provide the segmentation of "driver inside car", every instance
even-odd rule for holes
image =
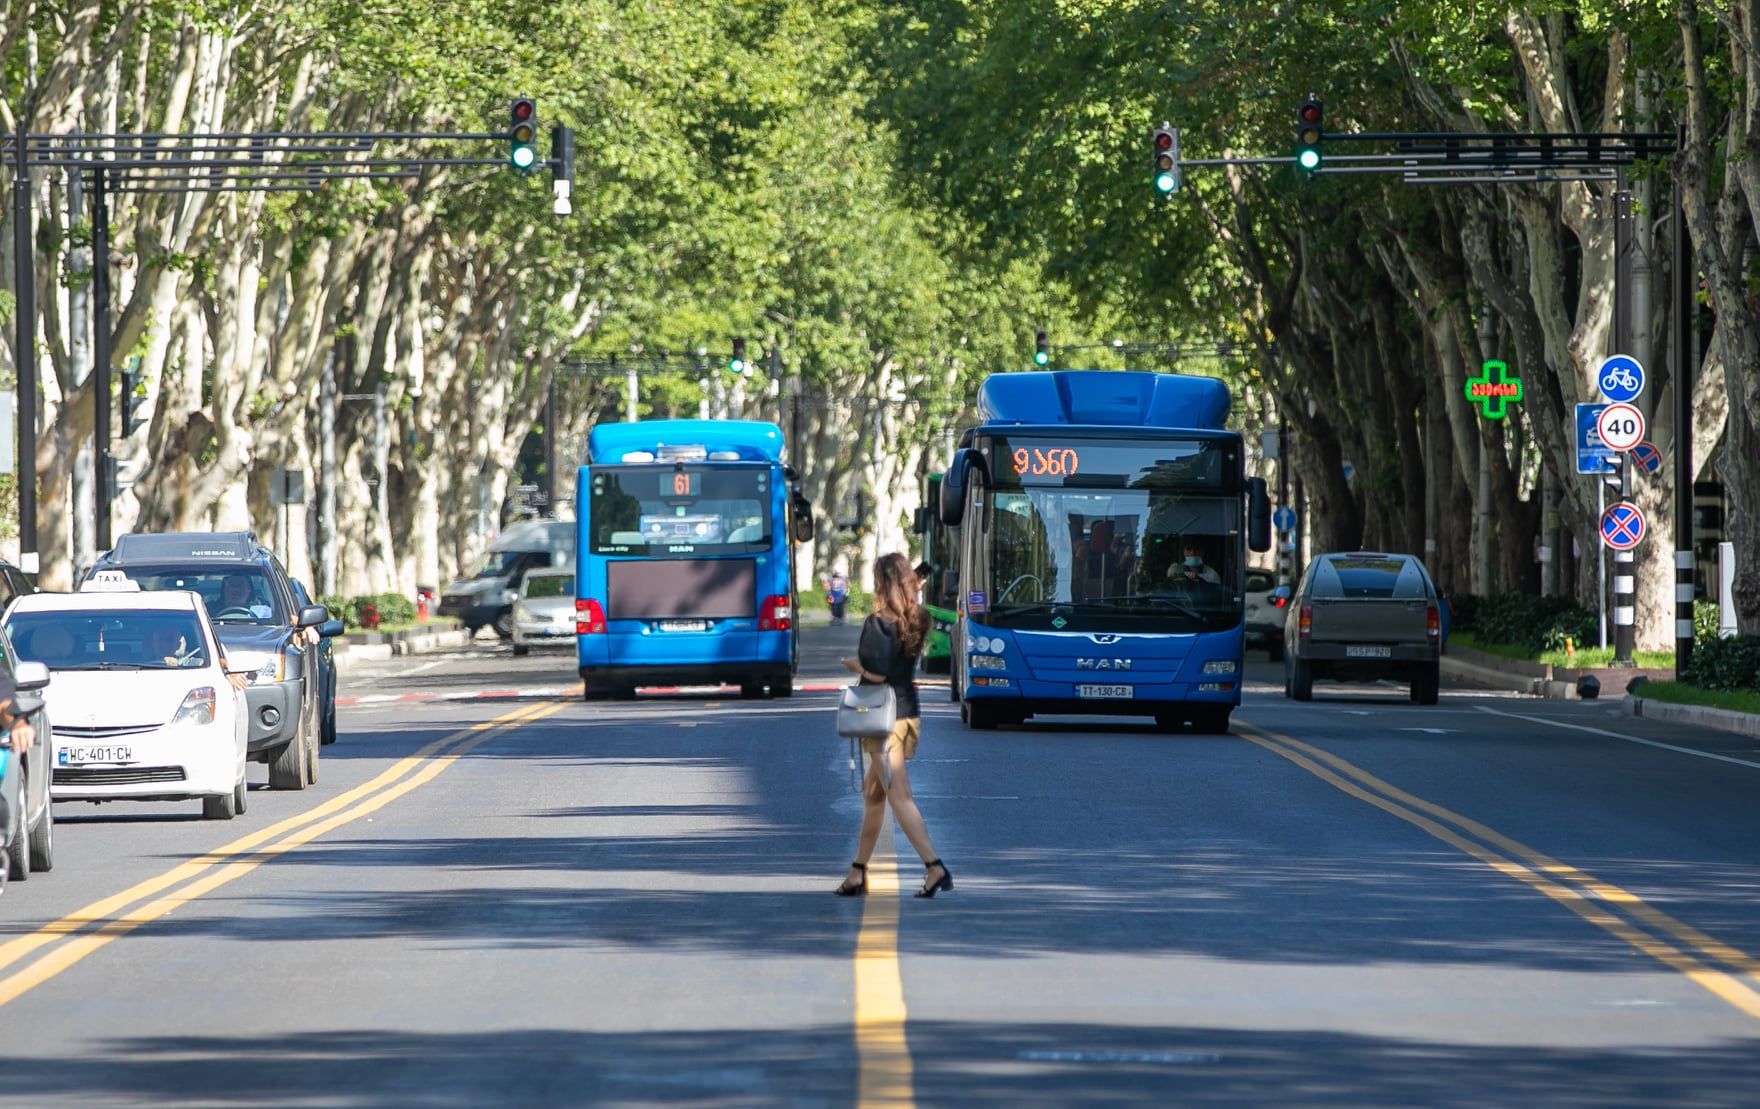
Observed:
[[[200,644],[186,645],[182,634],[175,628],[161,625],[153,628],[148,635],[147,652],[149,658],[155,658],[168,667],[189,667],[205,665]]]
[[[223,579],[222,594],[218,615],[231,610],[246,610],[256,619],[270,619],[273,615],[273,607],[264,603],[256,596],[251,580],[244,574],[229,574]]]

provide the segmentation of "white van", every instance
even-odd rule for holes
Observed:
[[[528,570],[548,567],[573,568],[575,556],[576,525],[574,521],[534,520],[512,524],[493,541],[474,573],[447,586],[440,597],[439,615],[457,617],[471,635],[482,627],[491,626],[504,641],[513,637],[513,604],[518,598],[521,584]]]

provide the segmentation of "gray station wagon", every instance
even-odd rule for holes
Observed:
[[[1311,562],[1287,610],[1284,639],[1286,695],[1298,701],[1310,700],[1315,679],[1367,682],[1388,679],[1409,683],[1411,700],[1420,704],[1435,704],[1439,694],[1440,612],[1438,592],[1422,562],[1412,555],[1372,552],[1325,554]]]

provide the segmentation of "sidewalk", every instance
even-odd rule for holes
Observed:
[[[399,656],[430,653],[466,647],[472,639],[463,629],[447,628],[432,630],[417,630],[392,633],[382,633],[357,631],[338,638],[333,648],[334,661],[340,671],[357,662],[380,661]]]
[[[1641,668],[1564,668],[1530,661],[1510,659],[1462,647],[1450,646],[1440,660],[1441,673],[1447,678],[1553,699],[1577,699],[1577,682],[1581,676],[1593,676],[1599,681],[1602,698],[1623,696],[1632,680],[1639,677],[1657,681],[1673,681],[1673,669]]]

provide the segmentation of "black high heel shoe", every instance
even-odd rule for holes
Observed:
[[[868,892],[867,864],[852,862],[851,867],[862,872],[860,883],[851,884],[847,879],[834,890],[835,895],[847,897],[852,896],[866,896]]]
[[[950,871],[940,859],[935,859],[925,864],[926,874],[923,887],[916,892],[914,896],[920,898],[932,898],[937,892],[953,890],[953,883]],[[944,874],[932,884],[927,877],[927,871],[932,871],[935,867],[940,867]]]

